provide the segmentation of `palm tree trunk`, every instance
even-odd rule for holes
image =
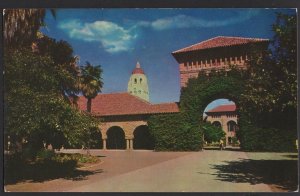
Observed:
[[[90,98],[88,98],[87,103],[87,112],[91,112],[91,107],[92,99]]]

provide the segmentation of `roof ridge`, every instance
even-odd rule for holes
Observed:
[[[172,54],[176,54],[177,53],[191,51],[197,50],[199,49],[195,48],[194,49],[192,48],[198,45],[202,45],[208,42],[219,38],[228,39],[228,38],[231,39],[236,39],[251,41],[269,41],[269,39],[259,38],[246,37],[236,36],[225,36],[221,35],[223,36],[219,36],[213,37],[211,38],[194,44],[177,50],[173,52],[172,53]],[[225,47],[223,46],[217,46],[220,47]],[[211,47],[209,48],[213,48],[215,47]]]
[[[137,96],[131,94],[127,92],[127,94],[137,99],[150,105],[151,105],[151,102],[149,101],[147,101]]]
[[[217,37],[213,37],[209,39],[201,41],[195,44],[182,48],[171,53],[175,53],[182,50],[192,47],[196,45],[201,44],[216,38],[219,37],[220,37],[222,36],[217,36]]]

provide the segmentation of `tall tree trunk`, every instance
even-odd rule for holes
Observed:
[[[91,107],[92,99],[90,98],[88,98],[87,103],[87,112],[91,112]]]

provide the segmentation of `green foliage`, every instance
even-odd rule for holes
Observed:
[[[202,145],[202,133],[199,126],[192,124],[187,120],[186,115],[182,113],[176,114],[168,114],[151,116],[148,122],[150,132],[154,139],[155,143],[155,150],[160,151],[196,151],[201,149]]]
[[[48,160],[55,156],[55,152],[52,150],[48,150],[42,149],[38,151],[36,157],[38,159]]]
[[[91,65],[89,62],[86,62],[86,64],[87,65],[79,67],[81,68],[80,84],[80,88],[84,96],[88,99],[87,104],[87,111],[90,112],[91,112],[91,100],[96,97],[99,92],[101,92],[102,87],[103,85],[102,78],[101,76],[103,71],[100,65],[96,66]]]
[[[181,110],[187,113],[190,120],[196,123],[202,118],[203,112],[208,104],[212,101],[216,99],[222,98],[226,98],[234,101],[238,106],[239,102],[239,97],[242,91],[243,85],[243,80],[241,79],[243,75],[243,70],[238,70],[233,67],[232,70],[226,73],[224,72],[211,72],[208,76],[203,72],[199,72],[198,78],[191,78],[188,82],[187,87],[183,88],[181,92],[180,102]]]
[[[224,138],[226,134],[222,129],[223,128],[217,127],[209,123],[204,123],[202,129],[203,127],[204,133],[204,140],[208,142],[209,143],[215,142],[219,142],[220,140],[220,139]]]
[[[49,144],[51,142],[54,148],[58,148],[67,141],[70,144],[87,144],[91,129],[97,127],[97,121],[90,116],[81,112],[77,109],[69,104],[61,93],[60,79],[61,75],[61,70],[56,67],[50,56],[43,56],[27,50],[7,50],[4,55],[5,69],[5,92],[4,96],[5,106],[5,129],[7,133],[13,137],[18,138],[19,142],[24,137],[28,142],[27,147],[38,150],[43,147],[43,141]]]
[[[231,138],[231,141],[232,145],[238,145],[239,144],[238,140],[239,139],[235,136]]]
[[[78,164],[83,163],[96,163],[100,161],[100,159],[98,157],[89,155],[81,154],[77,153],[73,154],[57,153],[59,154],[54,154],[56,155],[52,157],[52,159],[58,162],[65,162],[71,160],[73,160],[77,162]]]
[[[252,55],[253,57],[250,62],[250,69],[247,70],[245,80],[247,80],[244,91],[241,95],[241,107],[240,120],[239,124],[240,128],[238,135],[240,138],[242,148],[246,150],[289,151],[293,149],[294,144],[297,137],[297,47],[296,43],[297,37],[296,15],[290,15],[278,14],[276,23],[271,27],[275,34],[271,44],[270,50],[266,52],[263,56]]]
[[[288,132],[280,129],[272,128],[259,128],[252,125],[247,125],[249,126],[243,126],[243,133],[241,137],[240,138],[241,146],[244,150],[251,151],[260,151],[287,152],[296,151],[295,140],[296,139],[294,139],[296,135],[291,135],[291,132]]]

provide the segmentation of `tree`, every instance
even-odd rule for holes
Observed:
[[[222,128],[215,126],[210,123],[204,123],[202,127],[204,131],[204,140],[208,142],[209,143],[214,142],[218,142],[225,137],[226,133],[222,130]]]
[[[43,142],[55,144],[58,148],[66,142],[70,145],[79,144],[87,145],[89,141],[89,136],[92,129],[98,128],[98,123],[96,119],[80,111],[68,103],[63,97],[60,92],[60,80],[56,77],[60,71],[55,68],[54,63],[49,56],[43,56],[36,54],[29,50],[24,49],[5,54],[4,58],[5,66],[5,91],[4,95],[5,111],[5,130],[10,135],[18,140],[26,139],[30,148],[36,151],[43,147]]]
[[[4,9],[4,42],[5,46],[10,48],[12,47],[16,48],[17,47],[30,46],[37,37],[37,33],[40,27],[44,24],[44,20],[46,12],[46,9]],[[51,13],[55,17],[56,13],[54,9],[50,9]]]
[[[252,55],[253,57],[250,61],[250,68],[247,70],[245,79],[247,82],[244,91],[241,95],[241,113],[240,130],[238,134],[243,148],[253,149],[260,150],[268,148],[279,150],[291,150],[297,137],[297,46],[296,42],[297,38],[297,30],[296,15],[287,15],[278,13],[276,22],[272,27],[274,34],[269,50],[265,54],[258,56]],[[270,141],[269,146],[263,145],[258,146],[250,143],[257,142],[259,138],[265,141]],[[286,145],[278,145],[279,140],[280,143]],[[253,135],[253,132],[258,133]]]
[[[37,46],[37,53],[41,55],[46,55],[51,56],[54,62],[53,66],[59,71],[57,76],[59,81],[60,87],[60,92],[68,102],[70,99],[68,98],[72,97],[72,100],[76,101],[77,95],[80,91],[79,85],[80,79],[79,74],[80,76],[80,69],[77,64],[79,57],[73,55],[73,50],[69,43],[63,40],[57,41],[44,35],[40,35],[42,36],[36,40]]]
[[[100,65],[96,66],[91,65],[89,62],[88,63],[87,61],[85,66],[81,66],[80,86],[80,88],[84,96],[87,98],[87,112],[91,112],[91,109],[92,99],[96,97],[99,92],[101,92],[102,87],[103,85],[102,78],[101,76],[103,71]]]

